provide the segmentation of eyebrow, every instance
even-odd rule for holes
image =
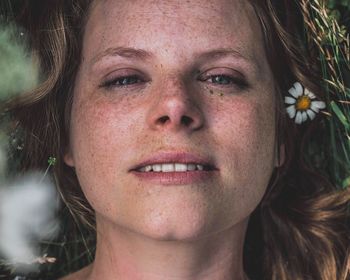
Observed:
[[[200,59],[210,60],[211,59],[216,59],[225,57],[230,56],[239,59],[241,59],[249,63],[253,63],[255,61],[254,57],[244,54],[238,50],[237,49],[229,48],[218,48],[220,49],[215,49],[207,51],[203,53],[199,53],[195,56]]]
[[[145,50],[127,47],[117,47],[109,48],[98,54],[92,59],[92,65],[96,63],[106,57],[112,56],[118,56],[126,58],[129,58],[137,60],[149,60],[155,57],[155,55]],[[197,53],[193,56],[197,59],[202,60],[207,60],[218,59],[230,56],[244,61],[251,65],[258,67],[258,63],[254,57],[243,53],[236,49],[232,48],[220,48],[202,52]]]
[[[153,56],[152,54],[144,50],[140,49],[131,48],[125,47],[115,47],[113,48],[109,48],[95,56],[92,60],[92,64],[94,64],[99,61],[103,59],[104,57],[113,56],[118,56],[128,58],[143,60],[148,60],[152,58]]]

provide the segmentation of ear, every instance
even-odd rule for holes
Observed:
[[[280,167],[284,164],[285,160],[285,144],[281,144],[278,148],[280,150],[276,151],[275,156],[276,154],[275,161],[275,167]]]
[[[73,167],[75,166],[74,161],[70,148],[69,148],[67,152],[65,152],[64,157],[63,156],[64,161],[68,166]]]

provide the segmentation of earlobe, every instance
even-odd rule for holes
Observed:
[[[69,150],[68,152],[65,153],[63,158],[65,163],[66,164],[71,167],[74,167],[74,162],[72,154]]]
[[[280,167],[284,164],[285,160],[285,144],[281,144],[278,149],[279,149],[276,153],[275,163],[275,167],[279,168]]]

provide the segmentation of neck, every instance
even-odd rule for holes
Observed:
[[[143,235],[129,231],[118,226],[112,225],[106,221],[100,219],[97,223],[97,243],[95,260],[91,267],[88,279],[110,279],[127,280],[131,279],[136,280],[141,279],[146,280],[150,279],[154,280],[167,279],[195,280],[199,279],[204,280],[210,279],[223,280],[245,280],[242,259],[244,238],[247,224],[247,220],[224,231],[212,234],[208,236],[189,241],[173,241],[155,240]]]

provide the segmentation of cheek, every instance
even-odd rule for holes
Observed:
[[[231,187],[236,196],[243,198],[240,201],[250,201],[253,208],[260,200],[268,184],[269,180],[274,168],[275,150],[275,121],[274,104],[265,104],[262,102],[244,100],[242,99],[230,104],[225,104],[225,106],[230,106],[230,108],[222,108],[221,118],[215,118],[217,124],[213,126],[222,131],[215,133],[216,137],[217,148],[220,152],[218,154],[222,163],[224,173],[228,181],[227,186]]]
[[[226,103],[215,109],[216,112],[211,115],[213,116],[211,126],[214,129],[222,131],[214,134],[222,138],[221,141],[224,141],[229,149],[237,150],[241,150],[242,153],[248,155],[253,153],[257,156],[265,156],[268,154],[274,143],[275,133],[275,120],[274,103],[266,104],[268,102],[261,102],[258,100],[250,100],[246,98],[238,98],[230,103]]]
[[[83,189],[91,204],[95,201],[89,194],[93,195],[98,189],[98,195],[103,197],[108,194],[107,186],[118,177],[118,172],[125,171],[120,168],[123,159],[128,156],[125,148],[130,142],[128,131],[135,131],[135,125],[136,121],[128,116],[123,119],[123,111],[118,112],[118,107],[111,103],[105,102],[104,98],[85,101],[78,98],[73,102],[71,126],[71,148],[76,171],[79,181]]]
[[[133,135],[137,135],[138,121],[142,113],[138,111],[136,106],[130,105],[133,103],[131,99],[120,102],[119,103],[112,101],[104,96],[100,97],[87,97],[79,99],[79,93],[73,105],[72,112],[72,126],[71,130],[72,140],[72,149],[77,162],[81,162],[81,158],[88,157],[95,158],[95,160],[100,160],[108,165],[110,160],[115,160],[120,153],[127,152],[124,147],[129,143],[130,145],[131,131]],[[103,154],[103,160],[95,157]]]

